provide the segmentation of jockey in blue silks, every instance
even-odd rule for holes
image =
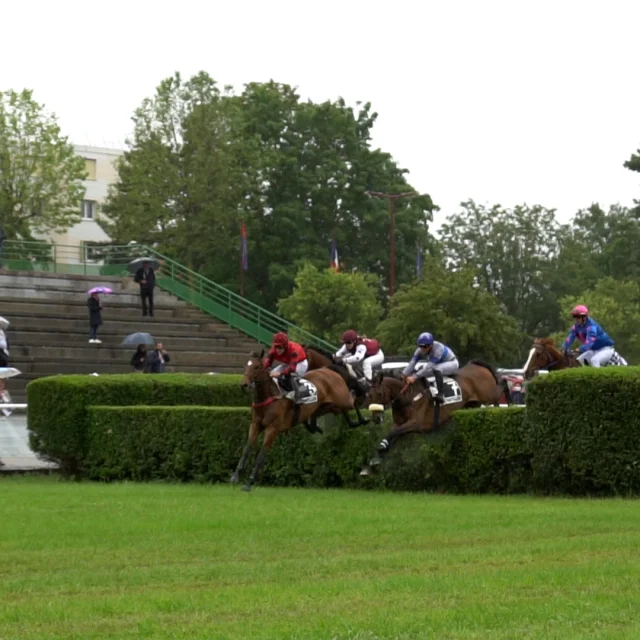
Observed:
[[[409,363],[403,372],[408,384],[413,384],[417,378],[426,378],[429,383],[430,391],[436,402],[440,403],[444,402],[443,391],[443,376],[453,374],[460,366],[454,351],[442,343],[435,341],[431,333],[425,332],[420,334],[417,341],[418,346]],[[426,361],[426,365],[414,375],[412,375],[419,361]]]
[[[615,352],[613,341],[595,321],[590,317],[588,308],[583,305],[578,305],[572,309],[571,315],[576,321],[563,345],[565,353],[569,352],[572,344],[577,338],[582,344],[579,349],[580,354],[577,359],[582,365],[586,362],[592,367],[600,367],[608,364]]]

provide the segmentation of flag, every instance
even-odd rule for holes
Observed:
[[[419,243],[417,248],[416,271],[416,275],[419,280],[421,278],[422,268],[422,248],[420,244]]]
[[[246,271],[248,268],[248,263],[247,240],[247,234],[246,227],[244,221],[242,221],[241,230],[241,252],[242,270]]]
[[[335,269],[337,272],[339,269],[339,263],[337,247],[337,242],[334,238],[331,243],[330,260],[330,268]]]

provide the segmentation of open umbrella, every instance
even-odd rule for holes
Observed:
[[[0,367],[0,379],[4,379],[13,377],[21,375],[21,371],[15,368],[7,367]]]
[[[5,330],[3,329],[7,329],[10,324],[10,320],[9,322],[6,318],[0,316],[0,329]]]
[[[136,346],[141,344],[150,345],[155,345],[155,339],[150,334],[141,332],[136,332],[125,337],[120,346]]]
[[[102,286],[98,286],[91,289],[87,292],[90,295],[94,293],[103,294],[109,294],[113,293],[112,289],[107,287]]]
[[[159,262],[157,259],[148,257],[143,257],[132,260],[128,265],[128,270],[134,274],[142,267],[144,263],[149,262],[154,270],[157,270],[159,266]]]

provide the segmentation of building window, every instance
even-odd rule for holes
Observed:
[[[89,200],[83,200],[82,205],[82,215],[84,219],[93,219],[95,211],[95,201]]]
[[[85,162],[85,169],[87,173],[87,180],[96,180],[96,160],[94,159],[84,158]]]

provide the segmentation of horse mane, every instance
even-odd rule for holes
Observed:
[[[469,363],[487,369],[493,376],[497,384],[499,381],[496,371],[493,366],[486,362],[478,359],[473,359]]]
[[[315,351],[316,352],[321,355],[330,360],[332,360],[333,354],[330,353],[325,350],[318,347],[314,345],[310,345],[306,344],[307,345],[303,345],[305,352],[309,350]]]

